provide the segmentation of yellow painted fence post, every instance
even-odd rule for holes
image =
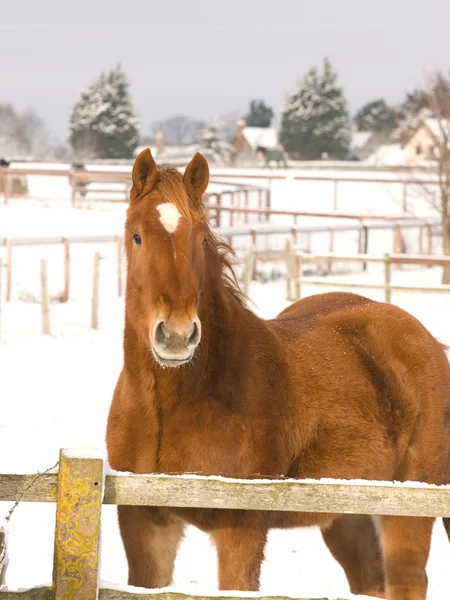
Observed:
[[[61,450],[58,483],[53,576],[54,600],[96,600],[98,596],[101,513],[104,479],[104,461],[100,453],[91,453],[85,458],[78,455],[76,451]]]

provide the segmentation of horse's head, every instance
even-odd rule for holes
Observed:
[[[132,173],[132,187],[125,231],[125,244],[128,262],[127,295],[127,318],[152,350],[153,356],[160,365],[171,367],[178,366],[190,361],[201,338],[201,323],[198,315],[200,296],[205,277],[206,262],[205,251],[209,232],[202,202],[202,196],[207,187],[209,179],[208,165],[204,157],[197,152],[182,175],[175,169],[168,167],[158,169],[149,149],[140,153],[135,162]]]

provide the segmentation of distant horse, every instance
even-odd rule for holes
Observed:
[[[262,146],[258,146],[256,151],[262,154],[265,160],[265,166],[269,167],[271,162],[275,161],[278,167],[280,163],[287,169],[287,164],[285,154],[282,150],[278,149],[268,149]]]
[[[108,420],[107,443],[110,464],[114,469],[139,473],[194,473],[246,478],[263,477],[368,479],[373,480],[415,480],[443,485],[450,482],[450,368],[443,348],[415,318],[397,307],[348,293],[331,293],[309,297],[291,305],[273,320],[264,321],[250,311],[232,273],[230,249],[219,241],[209,227],[201,199],[209,180],[208,163],[197,153],[182,174],[170,167],[157,168],[149,149],[139,155],[132,170],[132,189],[125,230],[125,242],[128,265],[124,341],[124,364],[115,391]],[[318,524],[328,548],[344,569],[352,592],[392,600],[424,600],[427,587],[426,567],[434,519],[387,516],[377,517],[376,528],[370,516],[312,513],[119,506],[119,522],[129,566],[129,584],[155,589],[171,584],[175,556],[187,522],[210,534],[217,548],[220,590],[257,590],[268,530]]]

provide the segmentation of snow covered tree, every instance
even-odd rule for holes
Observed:
[[[207,128],[201,132],[199,142],[200,146],[200,150],[208,160],[215,161],[225,160],[228,156],[230,149],[229,144],[222,139],[220,135],[222,124],[218,119],[214,118],[209,121]]]
[[[373,132],[382,132],[393,131],[397,125],[397,118],[396,111],[387,105],[384,99],[378,99],[364,105],[355,115],[355,123],[358,131]]]
[[[325,153],[332,157],[339,158],[345,158],[348,152],[351,138],[351,129],[347,105],[342,89],[336,84],[337,76],[328,59],[325,59],[323,75],[321,77],[315,67],[311,68],[308,72],[287,95],[282,111],[282,121],[280,133],[280,141],[287,151],[299,154],[304,159],[318,159]]]
[[[74,107],[70,121],[70,141],[77,154],[97,156],[103,158],[126,158],[131,157],[138,143],[139,136],[138,131],[139,123],[129,95],[129,83],[119,64],[116,69],[107,74],[102,73],[96,81],[83,91]]]
[[[251,100],[250,104],[249,111],[245,119],[247,127],[261,127],[266,128],[270,127],[274,114],[272,108],[266,105],[264,101]]]

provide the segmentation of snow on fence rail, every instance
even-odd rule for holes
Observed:
[[[85,600],[108,599],[139,600],[179,600],[190,598],[209,600],[219,597],[224,600],[228,595],[195,596],[170,591],[157,593],[129,587],[123,588],[99,586],[99,560],[102,504],[251,510],[390,515],[426,517],[450,517],[450,485],[438,486],[415,482],[394,482],[355,480],[231,479],[223,477],[208,477],[188,474],[174,476],[159,474],[138,475],[107,470],[103,456],[98,452],[60,450],[59,472],[47,472],[36,479],[36,475],[0,474],[0,501],[57,502],[55,537],[53,585],[20,592],[0,591],[0,600],[67,600],[79,597]],[[266,598],[260,594],[248,594],[240,592],[229,596],[237,600],[248,598]]]
[[[392,290],[400,291],[442,293],[450,293],[450,285],[443,284],[436,286],[393,284],[391,280],[391,265],[401,265],[436,266],[450,267],[450,256],[389,254],[379,255],[357,254],[340,254],[331,252],[325,253],[305,253],[297,246],[293,246],[289,258],[286,277],[287,295],[287,300],[297,300],[301,298],[301,289],[304,284],[319,285],[330,287],[358,289],[380,289],[385,291],[385,302],[391,303]],[[332,280],[328,277],[324,278],[310,277],[303,276],[302,269],[302,263],[323,262],[328,262],[330,272],[333,261],[344,262],[380,263],[384,265],[384,283],[345,281]],[[292,293],[292,284],[294,284],[294,293]]]
[[[225,169],[211,168],[211,183],[230,184],[237,186],[242,185],[242,180],[259,183],[264,181],[267,192],[267,198],[266,207],[270,208],[272,181],[288,180],[308,182],[329,182],[333,184],[333,208],[337,211],[338,203],[338,189],[340,183],[360,183],[388,185],[396,184],[402,186],[402,208],[406,212],[408,205],[408,186],[417,186],[418,180],[412,176],[410,169],[406,168],[385,167],[379,168],[367,165],[348,164],[340,162],[334,166],[348,172],[344,175],[328,174],[313,175],[303,172],[303,169],[285,169],[281,170],[263,169],[241,169],[237,168]],[[74,168],[68,165],[40,167],[38,168],[25,165],[4,167],[0,167],[0,177],[4,182],[4,200],[6,204],[12,195],[12,182],[14,178],[43,175],[50,176],[67,177],[71,188],[71,203],[75,206],[77,193],[91,183],[105,183],[124,184],[123,196],[126,200],[131,178],[131,163],[120,168],[108,169],[103,169],[98,165],[87,165],[87,168]],[[415,167],[421,185],[434,186],[439,185],[434,171],[430,169]],[[372,172],[384,172],[388,174],[380,177],[361,177],[357,172],[361,170]],[[326,163],[309,163],[309,168],[318,168],[322,171],[326,172]],[[354,175],[347,174],[354,171]]]
[[[351,218],[359,220],[359,223],[316,226],[267,224],[234,226],[234,227],[220,227],[217,232],[233,246],[233,239],[237,237],[247,237],[255,248],[257,236],[280,235],[288,236],[294,245],[298,243],[298,236],[302,234],[329,233],[328,250],[333,251],[335,232],[358,232],[357,246],[360,252],[366,252],[369,244],[369,231],[374,230],[391,230],[393,234],[392,245],[394,252],[399,251],[402,232],[405,229],[418,229],[418,246],[420,253],[426,245],[427,252],[431,255],[433,230],[440,226],[438,221],[404,218],[404,220],[383,220],[379,222],[364,223],[365,216],[339,213],[319,213],[272,211],[277,214],[286,214],[294,217],[301,216],[334,216],[340,218]],[[6,278],[5,285],[7,303],[11,298],[13,258],[13,247],[45,245],[63,245],[64,258],[63,271],[63,285],[62,302],[68,302],[70,295],[70,248],[72,244],[105,243],[115,243],[117,247],[116,257],[117,265],[117,289],[118,297],[122,296],[123,290],[123,239],[121,235],[77,235],[73,236],[44,236],[0,238],[0,246],[6,247]],[[259,261],[265,260],[260,256]],[[376,219],[376,215],[371,216]],[[426,244],[424,239],[426,235]]]

